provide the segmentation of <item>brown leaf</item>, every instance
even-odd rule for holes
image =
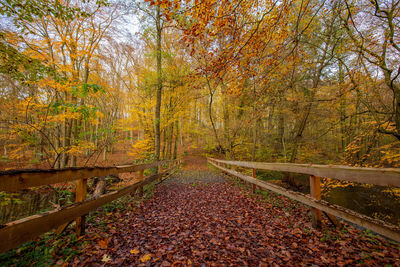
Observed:
[[[107,249],[109,241],[108,238],[103,239],[105,240],[100,240],[98,243],[98,245],[101,247],[99,248],[106,249]]]

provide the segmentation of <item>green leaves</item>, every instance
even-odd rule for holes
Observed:
[[[84,120],[86,120],[90,118],[94,118],[96,116],[96,112],[98,109],[98,107],[90,106],[91,105],[79,104],[67,103],[58,100],[53,103],[49,105],[50,110],[52,115],[58,114],[62,112],[66,111],[74,113],[76,112],[80,113],[80,114]]]
[[[96,93],[98,92],[105,93],[105,89],[100,86],[96,84],[91,84],[85,83],[80,86],[81,87],[76,87],[72,88],[71,92],[74,96],[78,96],[84,98],[91,92]]]
[[[39,1],[33,0],[5,0],[0,3],[0,14],[3,15],[14,18],[17,27],[24,29],[23,23],[18,23],[18,21],[27,21],[31,22],[38,18],[42,18],[46,16],[53,16],[60,19],[65,20],[71,20],[76,17],[82,16],[86,17],[90,15],[90,14],[82,10],[76,6],[71,6],[63,5],[61,1],[43,0]],[[106,1],[95,1],[99,6],[106,5],[109,3]]]

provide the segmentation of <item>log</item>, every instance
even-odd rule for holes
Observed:
[[[100,177],[95,177],[97,178],[97,182],[94,184],[96,185],[93,193],[93,196],[99,196],[105,193],[106,183],[106,177],[104,176]]]

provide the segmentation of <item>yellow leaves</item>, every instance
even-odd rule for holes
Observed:
[[[8,158],[13,160],[17,160],[22,159],[25,155],[25,151],[27,151],[28,146],[23,144],[22,145],[18,145],[10,144],[11,145],[7,145],[8,149],[11,149],[8,154]]]
[[[7,42],[12,45],[14,46],[18,46],[20,41],[22,41],[19,37],[17,33],[6,31],[4,33],[4,37],[6,41]]]
[[[140,260],[143,264],[144,263],[150,260],[151,258],[151,254],[146,254],[140,258]]]
[[[137,159],[146,159],[149,153],[150,153],[153,151],[154,143],[153,139],[150,138],[146,136],[144,138],[139,140],[134,144],[133,144],[131,148],[127,153],[130,156],[132,156],[136,158]]]
[[[71,148],[67,150],[67,154],[68,153],[72,155],[77,155],[84,152],[84,151],[94,149],[95,147],[94,143],[93,142],[89,142],[85,140],[79,140],[77,144],[71,146]]]
[[[380,162],[382,165],[382,163],[388,166],[393,167],[400,167],[400,153],[399,142],[395,142],[390,144],[379,147],[379,150],[382,155]]]
[[[136,248],[131,250],[130,249],[130,254],[132,254],[137,255],[140,251]]]
[[[325,192],[328,191],[333,188],[346,188],[346,187],[355,185],[355,184],[349,181],[344,181],[333,179],[327,178],[325,178],[321,180],[321,186],[324,190]]]
[[[95,113],[97,118],[103,118],[104,116],[104,114],[98,110],[97,109]]]
[[[78,82],[72,83],[74,82],[65,82],[61,83],[49,78],[45,78],[41,79],[36,82],[36,86],[43,88],[50,88],[55,90],[59,92],[69,92],[71,91],[73,87],[78,86]]]

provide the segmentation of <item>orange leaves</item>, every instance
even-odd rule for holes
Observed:
[[[107,238],[104,239],[99,241],[98,243],[99,247],[103,249],[107,249],[109,241],[109,239]]]
[[[151,254],[146,254],[140,258],[140,260],[143,264],[144,263],[150,260],[151,258]]]
[[[131,250],[130,249],[130,254],[132,254],[137,255],[140,251],[136,248]]]

